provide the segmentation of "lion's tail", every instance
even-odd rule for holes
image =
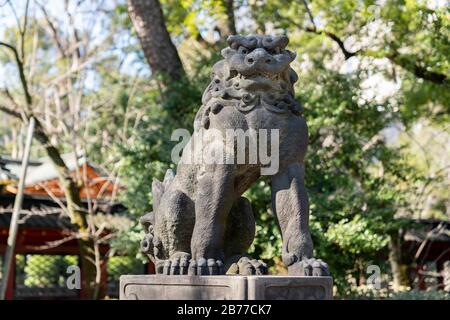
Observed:
[[[164,179],[162,182],[154,178],[152,184],[153,205],[153,209],[156,210],[158,207],[164,193],[172,182],[174,178],[174,173],[172,169],[168,169],[166,172]]]
[[[153,211],[148,213],[141,217],[140,222],[146,234],[141,242],[141,251],[147,254],[153,262],[156,262],[155,258],[158,254],[157,253],[160,249],[161,243],[159,239],[155,236],[153,230],[153,226],[155,222],[155,214],[164,193],[168,188],[174,178],[174,172],[170,169],[168,169],[162,182],[154,178],[152,184],[153,206]]]

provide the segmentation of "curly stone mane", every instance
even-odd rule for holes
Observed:
[[[298,79],[297,73],[288,65],[295,59],[296,54],[286,49],[289,39],[285,36],[266,36],[252,35],[250,36],[231,36],[227,39],[229,46],[221,51],[223,59],[214,65],[212,71],[212,80],[204,92],[202,99],[202,107],[196,119],[196,127],[209,128],[209,112],[218,113],[223,107],[232,106],[242,112],[248,112],[260,105],[273,113],[285,113],[290,112],[295,115],[302,115],[302,108],[294,98],[294,84]]]

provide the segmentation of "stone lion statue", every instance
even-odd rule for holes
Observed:
[[[169,169],[163,181],[154,180],[152,186],[154,210],[140,219],[146,233],[140,248],[155,263],[156,273],[170,275],[214,275],[225,274],[256,275],[267,274],[267,264],[245,255],[255,236],[255,221],[250,203],[242,194],[262,176],[262,170],[268,166],[260,160],[244,163],[224,161],[228,159],[236,159],[238,138],[226,139],[210,132],[224,132],[230,129],[257,132],[250,136],[244,147],[249,152],[251,137],[255,143],[262,139],[258,130],[275,130],[277,142],[272,135],[265,141],[278,148],[277,170],[270,173],[273,211],[277,216],[283,239],[282,259],[290,275],[315,276],[329,275],[327,264],[312,257],[313,247],[309,227],[309,209],[308,198],[304,183],[304,159],[307,148],[308,132],[301,106],[295,101],[293,84],[299,79],[290,65],[297,55],[286,49],[289,40],[286,36],[234,35],[227,39],[229,46],[221,51],[224,58],[213,66],[212,80],[202,96],[202,105],[195,118],[193,135],[183,150],[176,174]],[[188,160],[197,152],[191,147],[202,139],[202,150],[218,155],[224,162],[193,162]]]

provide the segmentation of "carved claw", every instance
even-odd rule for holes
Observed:
[[[296,256],[294,254],[286,252],[282,254],[282,260],[285,265],[288,266],[293,265],[296,260]]]
[[[328,276],[330,275],[327,263],[326,263],[320,259],[311,258],[309,259],[303,259],[299,261],[288,267],[288,271],[289,275],[298,276]]]
[[[243,256],[238,261],[231,264],[227,271],[227,274],[242,275],[264,275],[268,274],[268,269],[266,264],[260,260],[253,259]]]
[[[285,265],[289,267],[290,266],[297,260],[297,258],[295,254],[289,252],[288,250],[290,239],[289,237],[287,240],[283,242],[282,253],[282,260]]]
[[[191,275],[192,276],[197,274],[197,263],[195,259],[192,259],[189,263],[188,271],[188,275]]]
[[[188,274],[189,261],[187,257],[184,257],[180,259],[180,266],[179,273],[180,275],[184,275]]]
[[[197,275],[208,275],[208,270],[209,272],[207,265],[207,260],[204,258],[200,258],[198,259],[197,260]]]
[[[158,258],[162,249],[162,243],[158,236],[154,236],[153,239],[152,244],[153,242],[153,256],[156,258]]]
[[[187,253],[178,252],[171,257],[171,259],[158,261],[156,265],[156,271],[158,274],[171,275],[224,275],[224,265],[221,260],[209,259],[208,260],[204,258],[191,259],[189,261],[190,255]]]
[[[164,270],[164,268],[165,260],[157,260],[155,263],[155,273],[158,274],[163,274]]]
[[[224,275],[224,263],[220,260],[210,259],[206,260],[205,258],[200,258],[196,259],[191,259],[189,262],[188,271],[188,275]]]
[[[163,272],[163,274],[168,275],[170,274],[171,261],[170,260],[166,260],[164,263]]]
[[[147,234],[143,237],[145,238],[140,242],[140,249],[142,253],[147,254],[153,254],[153,248],[154,250],[153,241],[153,235],[151,234]]]
[[[178,255],[177,255],[171,258],[173,259],[162,260],[158,261],[156,265],[156,273],[158,274],[171,275],[186,275],[188,272],[187,268],[189,255],[187,253],[186,256]]]
[[[207,260],[203,258],[200,258],[196,260],[191,260],[191,275],[223,275],[224,273],[224,265],[222,261],[220,260],[216,260],[211,258]]]

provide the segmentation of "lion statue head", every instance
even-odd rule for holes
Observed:
[[[221,51],[224,58],[213,66],[211,82],[203,94],[202,101],[204,106],[220,103],[222,105],[232,105],[242,112],[248,112],[259,105],[274,113],[284,113],[291,112],[295,115],[300,115],[302,111],[300,105],[295,101],[293,84],[299,79],[296,73],[289,65],[295,58],[297,54],[286,49],[289,39],[285,36],[251,35],[247,36],[235,35],[227,38],[229,46]]]

